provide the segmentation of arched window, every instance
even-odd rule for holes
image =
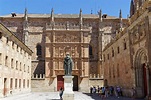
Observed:
[[[92,50],[92,46],[90,44],[89,47],[89,56],[92,56],[93,54]]]
[[[36,47],[37,51],[37,56],[41,56],[42,54],[42,48],[40,44],[39,43]]]

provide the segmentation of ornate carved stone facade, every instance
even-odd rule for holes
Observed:
[[[61,85],[63,87],[62,78],[64,74],[63,65],[63,60],[65,56],[66,52],[69,52],[72,57],[74,62],[74,66],[72,74],[75,76],[74,83],[74,90],[83,91],[89,91],[89,87],[94,84],[95,81],[97,85],[103,86],[103,74],[101,69],[102,57],[102,51],[106,44],[107,45],[120,29],[124,28],[128,23],[127,19],[118,18],[106,15],[106,14],[102,15],[101,10],[99,15],[88,14],[88,15],[83,14],[81,9],[79,14],[72,15],[68,14],[69,15],[63,14],[64,15],[58,14],[54,14],[52,9],[51,14],[27,14],[27,10],[25,10],[25,14],[17,14],[17,16],[13,17],[10,15],[0,17],[0,22],[4,23],[11,31],[13,31],[20,40],[24,41],[27,46],[34,52],[32,56],[32,68],[31,73],[33,74],[32,79],[32,91],[57,91]],[[122,28],[121,26],[122,23]]]

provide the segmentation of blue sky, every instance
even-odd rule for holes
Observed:
[[[98,13],[96,12],[100,10],[98,9],[102,9],[102,13],[105,13],[112,16],[117,16],[119,15],[119,11],[121,8],[124,19],[125,18],[129,15],[130,1],[132,0],[0,0],[0,15],[6,15],[11,13],[12,12],[20,13],[24,13],[25,6],[28,10],[28,13],[36,14],[38,13],[49,14],[52,8],[54,9],[54,13],[57,14],[79,14],[79,12],[80,8],[81,8],[83,12],[81,13],[86,14],[90,14],[92,10],[93,15]]]

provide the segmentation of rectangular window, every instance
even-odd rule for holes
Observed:
[[[29,89],[29,79],[27,82],[27,86]]]
[[[23,79],[23,88],[25,88],[25,79]]]
[[[17,79],[15,79],[15,87],[17,90]]]
[[[118,46],[117,48],[117,52],[119,55],[120,51],[120,48]]]
[[[21,79],[19,79],[19,88],[21,88]]]
[[[14,50],[14,47],[15,43],[13,41],[12,43],[12,47]]]
[[[5,66],[9,67],[8,66],[8,56],[6,56],[5,59]]]
[[[13,62],[14,62],[12,58],[11,61],[11,68],[15,67],[13,66]]]
[[[16,70],[18,70],[18,61],[16,61]]]
[[[10,88],[12,91],[13,87],[13,78],[11,78],[10,81]]]
[[[107,54],[108,59],[109,61],[109,54]]]
[[[128,49],[127,48],[126,42],[124,42],[124,50]]]
[[[6,41],[7,45],[9,41],[8,37],[7,36]]]

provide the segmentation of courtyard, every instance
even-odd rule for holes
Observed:
[[[33,93],[22,94],[14,96],[7,97],[0,99],[3,100],[60,100],[59,97],[59,92],[31,92]],[[95,94],[91,95],[89,93],[75,92],[75,100],[101,100],[101,98],[97,95],[99,94]],[[105,99],[106,100],[133,100],[132,98],[120,97],[118,98],[114,96],[112,96]],[[137,100],[145,100],[143,99],[134,99]]]

